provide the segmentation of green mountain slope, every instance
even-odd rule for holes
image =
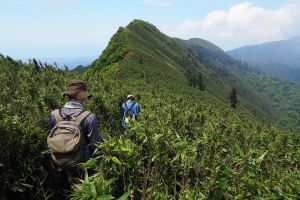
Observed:
[[[241,101],[245,102],[245,106],[259,117],[263,117],[269,121],[274,121],[274,117],[268,102],[257,92],[255,91],[249,83],[242,78],[241,74],[235,72],[240,72],[245,69],[237,67],[238,63],[217,46],[207,41],[201,39],[197,39],[183,40],[176,38],[176,42],[180,45],[196,55],[196,59],[201,63],[209,70],[213,71],[217,76],[221,78],[224,83],[228,85],[232,88],[235,88],[240,96]],[[264,117],[267,115],[269,117]]]
[[[184,40],[177,38],[175,38],[175,41],[182,46],[188,49],[194,49],[194,52],[196,49],[196,54],[200,60],[207,59],[209,59],[221,62],[221,63],[232,64],[236,62],[230,57],[231,56],[226,55],[222,49],[210,42],[199,38],[193,38],[188,40]]]
[[[282,77],[299,82],[300,80],[300,37],[297,37],[287,40],[272,42],[267,43],[263,44],[238,48],[227,52],[231,56],[237,59],[245,61],[252,67],[260,70],[264,72],[278,77]]]
[[[200,39],[195,39],[186,41],[178,39],[176,41],[187,48],[192,49],[200,61],[212,69],[218,74],[233,74],[246,82],[246,86],[239,83],[235,86],[240,89],[237,91],[243,91],[244,88],[250,85],[254,88],[266,105],[273,110],[274,118],[281,127],[288,128],[295,130],[299,130],[300,126],[299,125],[300,113],[299,111],[300,107],[298,103],[300,94],[300,85],[294,82],[282,78],[278,78],[259,72],[261,71],[254,70],[247,65],[235,60],[222,51],[218,47],[211,45],[207,48],[207,42]]]
[[[104,71],[114,71],[119,73],[119,76],[124,78],[129,75],[136,78],[147,77],[148,81],[157,83],[162,80],[164,84],[168,83],[173,84],[188,84],[193,85],[203,91],[205,86],[205,91],[219,99],[224,103],[227,103],[227,99],[232,88],[238,89],[240,101],[239,109],[250,115],[255,115],[270,121],[272,120],[272,115],[270,110],[267,105],[253,89],[233,74],[226,71],[223,73],[219,73],[202,64],[196,55],[188,49],[178,45],[179,39],[175,40],[160,32],[157,28],[150,24],[136,19],[125,28],[121,28],[113,37],[108,48],[103,53],[98,60],[94,61],[93,69],[101,69],[105,67]],[[203,57],[214,59],[221,58],[218,54],[216,57],[215,52],[225,55],[221,49],[217,49],[213,44],[206,42],[206,48],[212,49],[212,52]],[[231,59],[228,55],[225,59],[232,63]]]
[[[300,129],[300,103],[299,105],[300,99],[300,87],[299,83],[295,82],[285,79],[275,77],[268,75],[255,73],[251,72],[253,73],[249,73],[247,78],[252,85],[256,88],[256,90],[267,96],[271,103],[273,108],[275,111],[278,118],[278,122],[281,127],[286,127],[292,129],[290,130],[299,131]]]

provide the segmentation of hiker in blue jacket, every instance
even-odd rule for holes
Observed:
[[[122,128],[125,129],[126,127],[126,122],[127,124],[130,119],[137,119],[138,115],[138,114],[140,111],[140,105],[138,103],[134,101],[135,99],[133,95],[131,94],[129,94],[126,99],[126,102],[122,104],[121,110],[123,115],[122,120]]]

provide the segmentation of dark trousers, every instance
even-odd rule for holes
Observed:
[[[67,176],[67,179],[72,190],[75,191],[76,191],[76,184],[78,184],[81,182],[79,181],[82,177],[80,170],[76,167],[75,167],[73,168],[64,169],[65,172]]]

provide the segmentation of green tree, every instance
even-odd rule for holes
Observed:
[[[233,88],[230,94],[229,99],[229,100],[231,107],[235,109],[238,102],[237,97],[236,89]]]
[[[202,73],[200,73],[198,74],[197,85],[200,91],[204,91],[205,89],[205,85],[203,79]]]

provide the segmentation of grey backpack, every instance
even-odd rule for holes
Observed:
[[[70,120],[64,120],[60,113],[60,110],[56,109],[58,110],[53,111],[57,124],[52,128],[48,136],[47,141],[48,146],[51,152],[51,156],[53,160],[56,164],[61,166],[64,168],[68,168],[72,167],[77,164],[85,161],[84,154],[84,148],[86,144],[86,139],[84,134],[80,125],[81,123],[91,112],[87,111],[84,111],[77,116],[77,117]]]

